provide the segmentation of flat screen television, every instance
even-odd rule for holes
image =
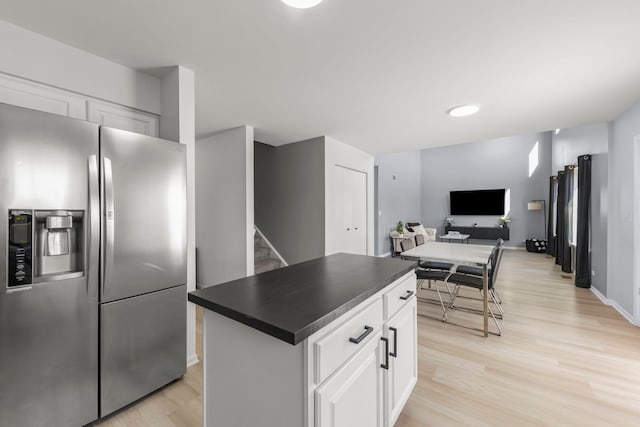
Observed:
[[[505,189],[492,189],[488,190],[456,191],[450,191],[450,215],[504,215],[505,207]]]

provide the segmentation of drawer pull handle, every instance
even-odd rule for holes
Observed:
[[[395,357],[397,358],[398,347],[397,346],[397,339],[398,333],[397,328],[391,327],[389,327],[389,330],[393,332],[394,336],[393,337],[393,347],[394,351],[389,353],[389,354],[391,357]]]
[[[380,367],[387,370],[389,369],[389,343],[388,338],[384,337],[379,338],[385,343],[385,353],[384,351],[385,357],[385,363],[381,364]]]
[[[404,300],[408,300],[414,293],[414,291],[407,290],[405,296],[401,296],[400,299]]]
[[[367,326],[364,327],[365,330],[361,335],[356,338],[351,337],[350,336],[349,341],[353,343],[358,344],[372,332],[373,332],[373,327]]]

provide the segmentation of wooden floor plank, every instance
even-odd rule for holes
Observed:
[[[603,304],[590,290],[577,288],[570,279],[563,278],[553,259],[541,254],[506,250],[504,254],[497,284],[505,311],[502,336],[483,337],[481,332],[440,322],[442,311],[438,305],[419,303],[419,312],[431,316],[418,318],[418,336],[419,380],[395,427],[456,426],[640,426],[640,329],[630,324],[612,308]],[[202,367],[198,364],[190,368],[184,378],[96,425],[114,427],[198,427],[202,425]],[[481,316],[455,311],[450,314],[450,320],[472,327],[482,325]],[[197,312],[197,350],[201,357],[201,313]]]

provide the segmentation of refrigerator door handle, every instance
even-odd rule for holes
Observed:
[[[103,296],[106,292],[107,284],[113,270],[114,256],[114,200],[113,187],[112,164],[110,158],[104,157],[104,222],[103,224],[105,237],[104,241],[103,254],[102,290]]]
[[[91,273],[95,268],[97,271],[97,259],[93,262],[94,257],[97,252],[97,246],[99,239],[100,221],[99,217],[100,213],[99,196],[99,185],[98,162],[96,155],[90,155],[88,159],[89,198],[88,214],[89,218],[89,228],[87,246],[87,277],[91,277]],[[90,280],[87,280],[87,286],[90,286]]]

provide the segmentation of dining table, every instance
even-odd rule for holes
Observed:
[[[488,269],[489,259],[493,249],[493,245],[486,245],[468,244],[464,245],[446,242],[428,241],[421,245],[400,253],[403,258],[417,259],[422,260],[447,261],[456,264],[476,264],[482,267],[483,285],[483,328],[484,336],[488,337],[489,333],[488,322]]]

